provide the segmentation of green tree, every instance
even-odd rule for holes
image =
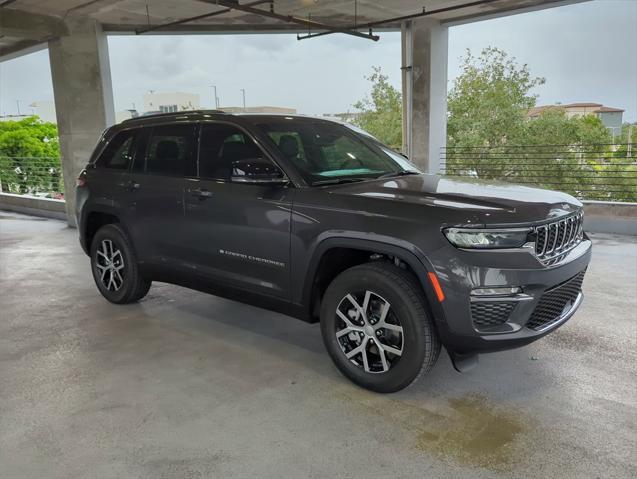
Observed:
[[[532,76],[527,65],[520,65],[503,50],[489,46],[476,58],[468,49],[461,67],[462,73],[456,78],[448,95],[448,147],[473,147],[482,146],[493,147],[517,141],[525,128],[527,111],[536,104],[536,96],[530,93],[536,87],[545,83],[545,78]]]
[[[61,170],[57,127],[54,123],[43,122],[36,116],[31,116],[18,121],[0,121],[0,181],[3,191],[17,193],[62,192]]]
[[[535,105],[536,97],[531,91],[546,81],[542,78],[532,76],[527,65],[520,65],[500,49],[488,47],[476,58],[468,50],[463,62],[461,75],[456,79],[448,96],[448,134],[446,164],[448,174],[467,175],[483,178],[504,180],[564,191],[585,199],[635,201],[637,190],[634,167],[625,162],[627,148],[611,146],[613,138],[597,116],[569,117],[559,106],[546,109],[536,118],[528,118],[529,109]]]
[[[568,117],[563,108],[557,107],[544,110],[539,117],[526,120],[523,130],[517,139],[519,144],[528,145],[585,145],[598,147],[600,153],[604,151],[606,146],[612,142],[612,136],[600,119],[593,115]]]
[[[388,76],[383,74],[380,67],[373,67],[373,73],[367,78],[372,84],[371,93],[353,105],[360,113],[352,122],[388,145],[398,150],[402,148],[402,93],[388,82]]]

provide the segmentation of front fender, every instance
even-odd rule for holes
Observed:
[[[316,241],[310,249],[305,265],[300,265],[296,271],[305,271],[305,276],[292,284],[300,284],[296,292],[298,301],[308,309],[308,315],[311,315],[310,307],[315,277],[322,257],[329,250],[335,248],[350,248],[382,254],[398,258],[406,263],[414,272],[427,300],[430,312],[436,321],[443,321],[443,313],[437,300],[433,288],[428,279],[427,272],[433,271],[433,267],[423,252],[416,246],[406,241],[388,236],[369,233],[363,233],[352,231],[327,231],[318,236]]]

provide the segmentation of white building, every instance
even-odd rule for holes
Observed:
[[[296,115],[298,111],[294,108],[283,107],[267,106],[254,106],[245,108],[241,107],[221,107],[220,110],[229,113],[271,114],[279,114]]]
[[[157,92],[152,90],[143,96],[144,113],[158,112],[165,113],[192,110],[196,110],[200,108],[200,99],[198,94],[179,92]]]
[[[603,124],[611,133],[614,137],[621,134],[621,130],[623,121],[623,114],[625,110],[618,108],[608,107],[598,103],[589,103],[577,103],[553,105],[539,106],[530,109],[526,116],[533,118],[540,116],[544,111],[552,109],[560,109],[564,111],[565,115],[569,118],[576,117],[580,117],[588,115],[593,115],[599,118]]]
[[[38,115],[41,120],[45,122],[57,123],[55,105],[54,101],[36,101],[28,105],[34,110],[34,114]]]

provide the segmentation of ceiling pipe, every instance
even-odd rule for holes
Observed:
[[[431,10],[427,10],[423,7],[422,12],[396,17],[378,21],[370,22],[345,28],[370,28],[390,23],[400,22],[416,18],[423,17],[455,10],[492,3],[499,0],[478,0],[463,4]],[[313,34],[308,34],[304,36],[297,36],[297,40],[303,40],[331,34],[336,32],[327,31]]]
[[[274,12],[274,2],[270,1],[270,10],[267,11],[252,7],[247,4],[243,5],[231,0],[197,0],[204,3],[223,6],[231,9],[262,16],[289,23],[292,23],[319,30],[326,30],[332,33],[341,33],[375,41],[378,41],[380,37],[371,33],[367,34],[356,31],[350,28],[333,26],[307,19],[297,17],[290,15],[284,15]]]

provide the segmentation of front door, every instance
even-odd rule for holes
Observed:
[[[237,287],[250,291],[288,299],[289,295],[290,225],[293,189],[280,185],[265,185],[231,182],[233,168],[237,174],[239,164],[248,164],[252,161],[279,170],[266,156],[246,132],[233,125],[224,123],[206,123],[201,126],[198,177],[187,181],[184,193],[185,212],[188,234],[188,261],[204,274],[223,285]]]

